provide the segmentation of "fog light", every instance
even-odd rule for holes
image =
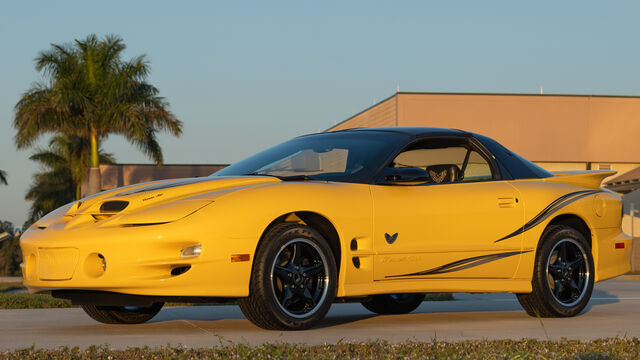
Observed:
[[[186,258],[188,258],[200,256],[201,252],[201,246],[200,244],[185,248],[181,250],[181,257]]]
[[[101,254],[97,253],[91,253],[86,257],[84,264],[84,270],[86,275],[91,278],[96,278],[102,276],[106,270],[107,265],[105,257]]]

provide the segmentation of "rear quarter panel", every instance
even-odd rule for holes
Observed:
[[[619,196],[604,189],[566,204],[539,224],[531,229],[524,232],[523,250],[537,249],[544,232],[551,222],[560,216],[567,215],[577,216],[586,223],[590,230],[592,236],[586,240],[590,242],[596,271],[595,280],[598,281],[627,272],[630,268],[630,239],[621,232],[621,209],[622,203]],[[518,180],[511,183],[518,190],[525,209],[525,222],[540,214],[546,207],[557,199],[566,194],[579,191],[593,190],[573,185],[536,180]],[[522,279],[530,279],[533,275],[536,251],[523,255],[521,262],[515,277]],[[626,246],[622,249],[615,249],[615,242],[624,242]]]

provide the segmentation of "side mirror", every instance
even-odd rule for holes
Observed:
[[[408,182],[425,181],[429,179],[428,173],[424,170],[420,168],[408,167],[394,168],[390,167],[384,169],[382,176],[381,183],[399,183]]]

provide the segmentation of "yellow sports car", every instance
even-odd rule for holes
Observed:
[[[280,144],[204,178],[158,181],[106,191],[61,207],[39,220],[21,238],[24,283],[31,292],[51,291],[53,297],[64,298],[82,306],[89,316],[103,323],[139,323],[151,319],[167,301],[198,302],[237,301],[247,318],[265,329],[306,329],[321,320],[335,301],[358,301],[375,313],[408,313],[417,307],[428,292],[514,292],[527,313],[534,316],[563,317],[579,314],[590,299],[594,283],[630,271],[631,239],[621,231],[621,198],[600,186],[601,180],[614,172],[592,171],[552,174],[517,155],[485,136],[457,130],[430,128],[368,128],[307,135]]]

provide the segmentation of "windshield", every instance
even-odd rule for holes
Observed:
[[[364,182],[371,178],[380,168],[393,151],[407,140],[408,136],[400,133],[372,131],[353,131],[347,132],[324,133],[298,137],[254,155],[217,172],[211,176],[265,175],[278,177],[282,179],[310,179],[352,182]]]

